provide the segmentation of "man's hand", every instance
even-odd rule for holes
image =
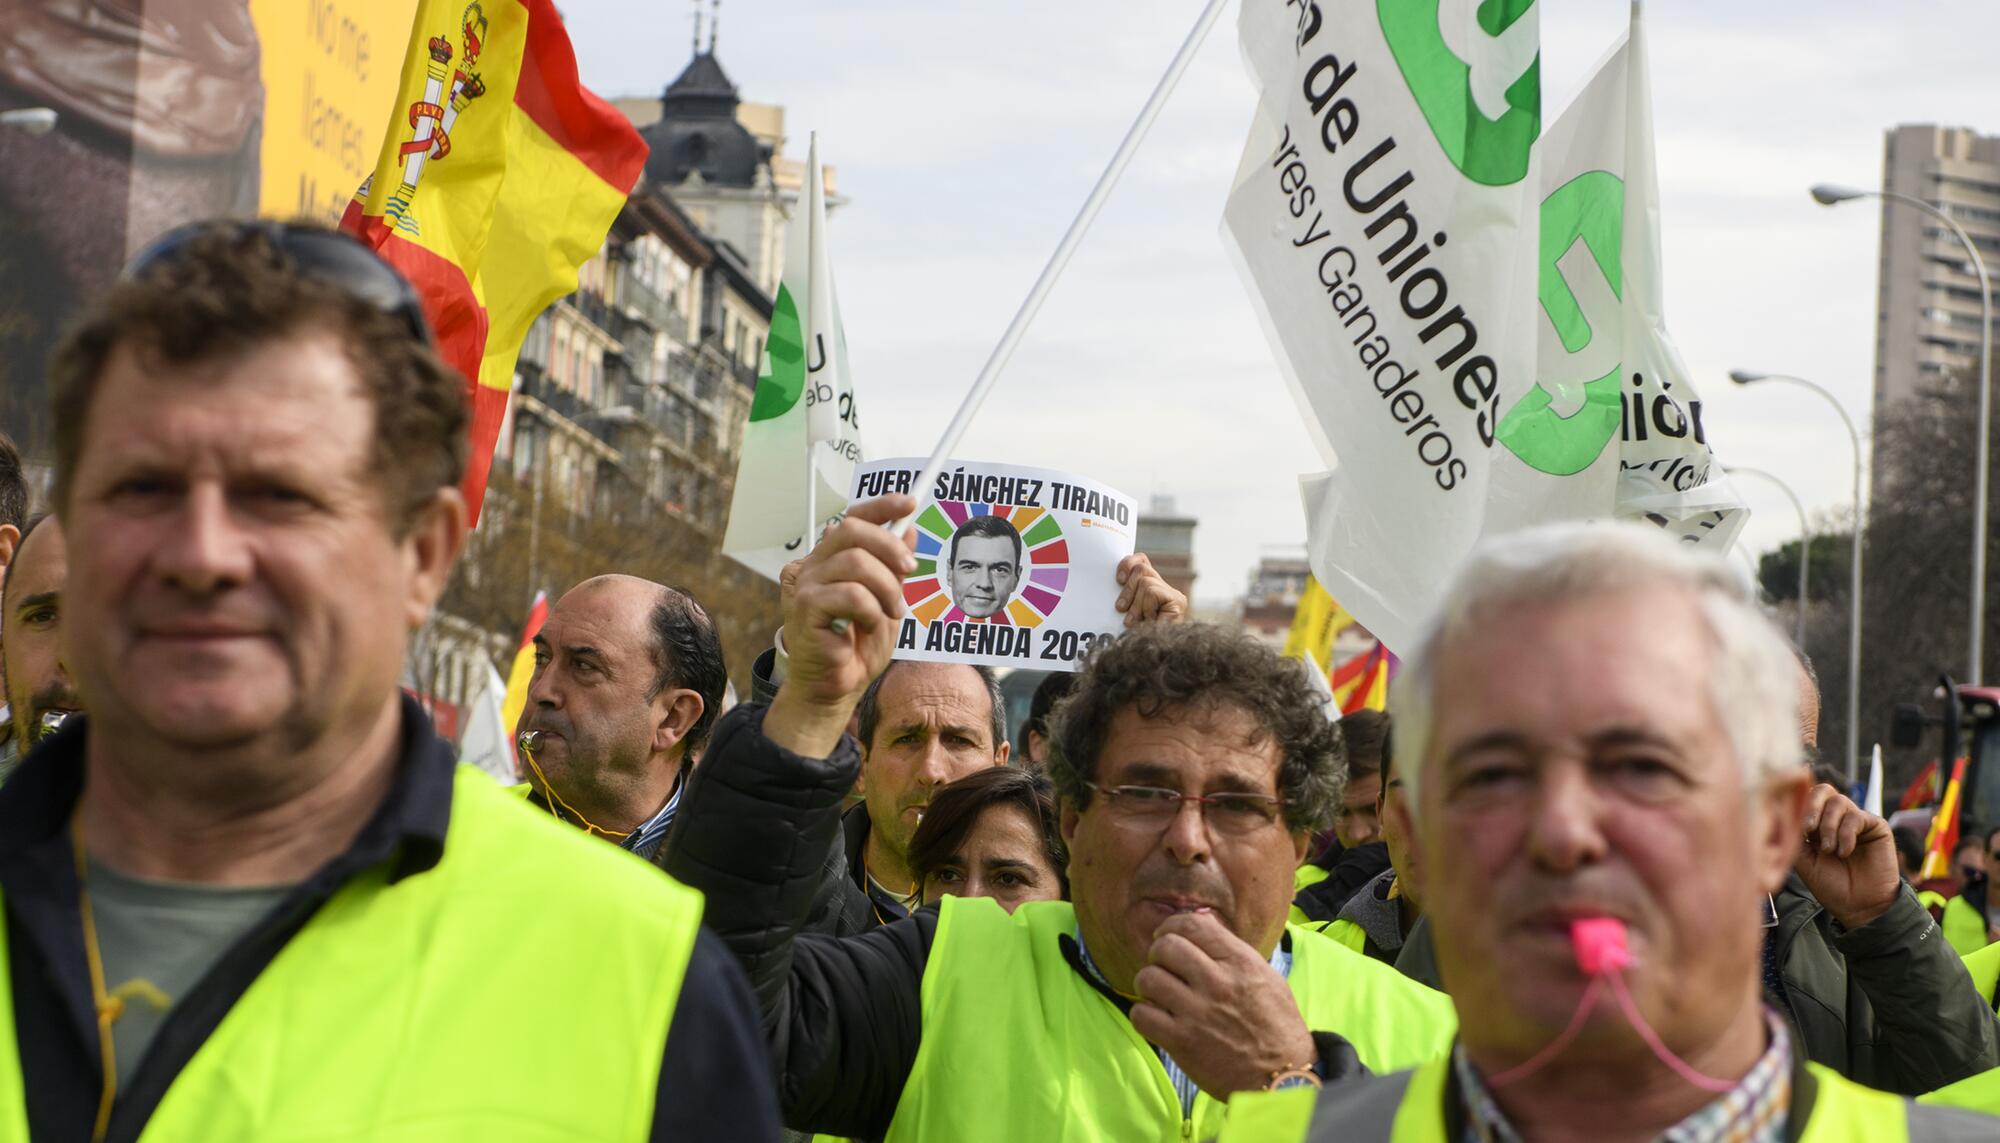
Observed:
[[[1151,565],[1149,557],[1142,553],[1136,553],[1121,560],[1116,569],[1117,582],[1122,586],[1116,602],[1116,609],[1125,615],[1125,626],[1129,628],[1151,621],[1174,622],[1185,620],[1188,614],[1188,598],[1169,585]]]
[[[785,570],[791,574],[788,592],[780,579],[784,611],[783,640],[789,661],[787,673],[763,725],[767,738],[805,757],[824,758],[833,752],[860,694],[889,661],[904,605],[901,580],[916,565],[908,542],[881,526],[914,511],[914,502],[906,495],[890,495],[850,507],[845,519],[826,533],[810,554]],[[835,631],[836,619],[846,621],[845,630]]]
[[[1213,914],[1194,913],[1171,916],[1157,928],[1147,965],[1138,972],[1133,983],[1142,999],[1129,1011],[1132,1024],[1147,1040],[1166,1051],[1200,1088],[1219,1100],[1237,1091],[1262,1089],[1275,1071],[1314,1066],[1317,1050],[1288,985],[1256,951],[1224,926]]]
[[[1819,784],[1810,791],[1804,818],[1805,840],[1794,866],[1806,885],[1834,919],[1850,931],[1878,918],[1893,904],[1901,890],[1900,870],[1891,829],[1884,819],[1869,814],[1831,785]]]

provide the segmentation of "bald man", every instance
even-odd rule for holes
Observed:
[[[554,815],[651,860],[672,823],[683,783],[717,716],[728,679],[716,628],[705,610],[685,591],[630,576],[608,574],[579,583],[557,602],[534,641],[536,667],[516,733],[531,734],[523,759],[533,802]]]

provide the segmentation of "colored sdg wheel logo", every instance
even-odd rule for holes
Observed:
[[[1054,613],[1066,588],[1069,575],[1069,550],[1060,524],[1042,508],[941,501],[927,508],[917,521],[917,567],[904,582],[904,594],[914,619],[927,626],[938,621],[988,622],[1033,629]]]

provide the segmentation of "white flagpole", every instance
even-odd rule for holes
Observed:
[[[817,288],[813,273],[813,256],[817,249],[816,216],[811,199],[818,187],[817,137],[815,131],[810,133],[806,194],[800,197],[800,206],[806,215],[807,237],[806,295],[800,308],[803,319],[801,323],[807,394],[801,397],[808,400],[805,469],[806,491],[806,518],[801,543],[803,552],[809,553],[816,547],[819,537],[817,528],[815,451],[811,431],[810,391],[815,383],[810,366],[816,331],[813,325],[813,310],[817,300],[814,296]]]
[[[1228,0],[1210,0],[1154,90],[974,382],[970,392],[945,431],[910,492],[917,498],[917,510],[891,527],[900,534],[930,500],[929,489],[976,414],[1026,330],[1120,177]]]

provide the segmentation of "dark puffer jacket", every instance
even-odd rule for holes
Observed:
[[[1835,923],[1795,872],[1773,898],[1778,920],[1772,935],[1786,995],[1766,998],[1788,1018],[1808,1057],[1866,1086],[1907,1095],[1921,1094],[2000,1064],[2000,1025],[1936,923],[1906,885],[1887,913],[1851,932]]]

